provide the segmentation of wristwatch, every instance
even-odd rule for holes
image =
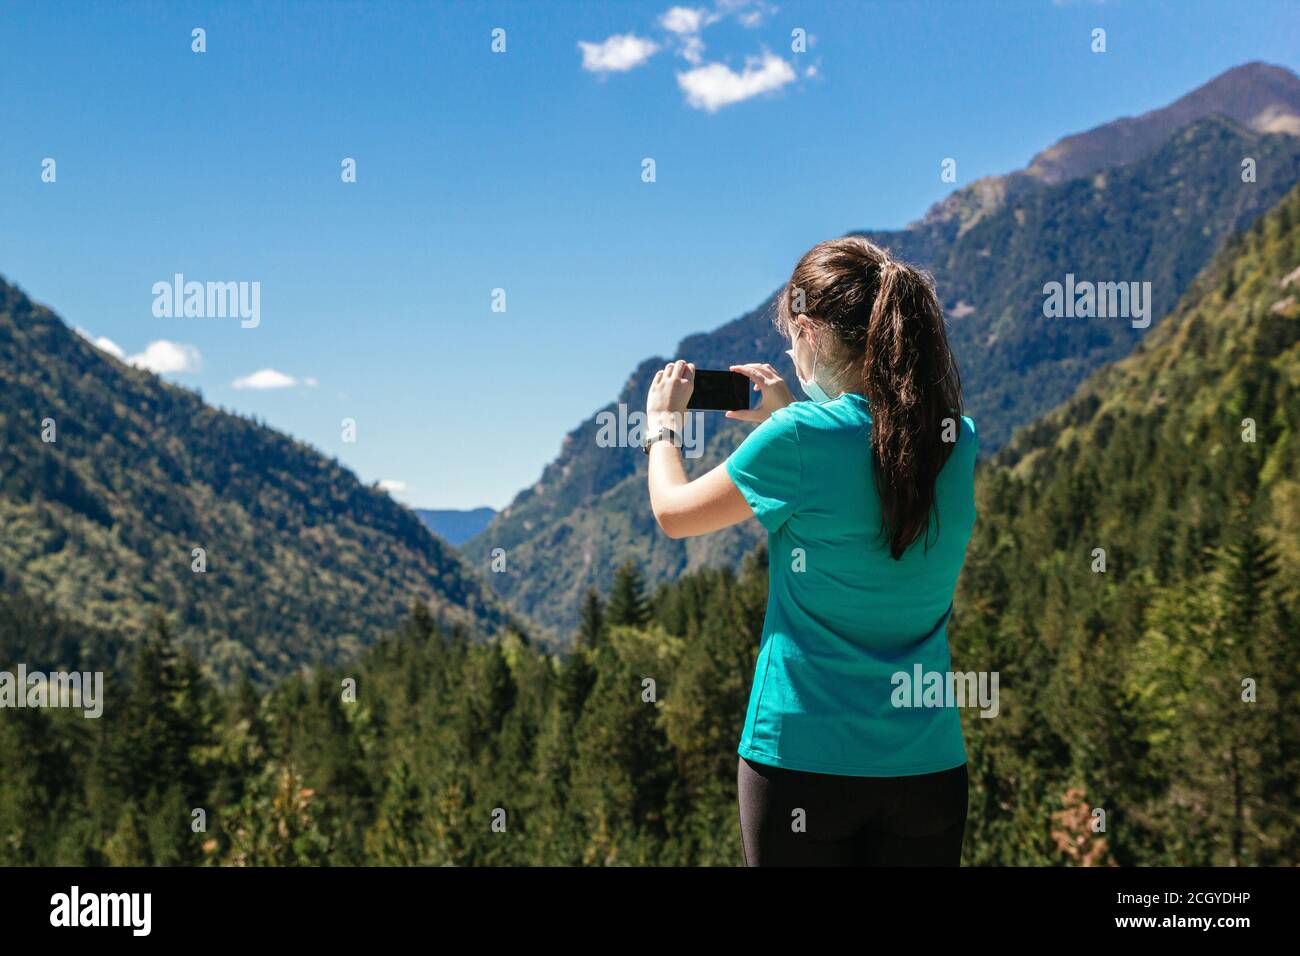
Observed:
[[[668,440],[676,445],[680,444],[679,438],[677,432],[669,426],[662,426],[643,439],[642,446],[643,452],[648,456],[650,447],[657,442],[664,440]]]

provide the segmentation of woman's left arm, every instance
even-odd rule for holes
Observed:
[[[693,481],[688,480],[681,458],[681,449],[672,441],[660,440],[649,448],[648,481],[652,510],[659,525],[670,538],[682,538],[705,534],[733,525],[753,516],[752,510],[728,474],[724,463]],[[647,429],[650,434],[666,425],[681,434],[689,400],[694,388],[694,366],[678,359],[657,373],[649,391],[647,402]]]

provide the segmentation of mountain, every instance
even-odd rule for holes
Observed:
[[[453,546],[457,546],[483,531],[497,514],[496,510],[488,507],[464,510],[453,510],[415,509],[415,513],[429,529]]]
[[[1129,353],[1145,332],[1123,319],[1046,319],[1043,286],[1072,274],[1085,281],[1150,281],[1152,327],[1170,310],[1221,242],[1275,204],[1300,177],[1300,136],[1257,130],[1220,115],[1207,115],[1177,129],[1151,152],[1115,166],[1056,183],[1043,173],[1011,201],[988,206],[976,220],[931,215],[903,230],[862,233],[934,272],[965,385],[967,411],[979,422],[985,452],[997,451],[1020,428],[1065,400],[1090,372]],[[490,581],[518,610],[563,633],[575,626],[580,598],[588,587],[608,588],[615,567],[628,557],[637,561],[652,584],[691,569],[720,563],[734,566],[753,545],[758,530],[747,525],[698,539],[673,542],[658,532],[648,509],[642,456],[633,449],[600,447],[595,415],[566,436],[556,460],[462,551],[481,568],[493,548],[505,548],[509,568]],[[1159,122],[1175,122],[1194,108],[1223,107],[1276,127],[1294,106],[1295,76],[1277,68],[1252,65],[1228,72],[1187,97]],[[769,361],[793,382],[786,344],[772,328],[771,297],[755,310],[712,331],[685,338],[675,352],[702,367],[720,368],[740,360]],[[749,429],[707,414],[703,455],[687,467],[694,474],[723,460]],[[637,367],[614,402],[596,414],[642,407],[649,380],[667,359],[654,356]],[[1256,182],[1242,182],[1242,159],[1254,159]],[[1141,119],[1122,122],[1148,130],[1160,125]],[[1109,137],[1105,126],[1083,136]],[[1254,96],[1248,89],[1257,79],[1264,91]]]
[[[47,606],[68,622],[128,634],[138,632],[156,610],[163,610],[184,642],[217,678],[272,678],[306,665],[347,660],[399,620],[414,602],[427,603],[441,621],[492,633],[511,623],[503,605],[450,547],[430,533],[415,515],[311,447],[257,423],[210,407],[199,396],[110,357],[70,330],[58,317],[0,279],[0,540],[0,586]],[[201,547],[206,571],[193,570]]]
[[[998,720],[967,720],[968,755],[973,769],[968,863],[1004,863],[1023,853],[1029,821],[1064,820],[1069,807],[1103,807],[1113,821],[1103,842],[1086,833],[1090,810],[1076,817],[1081,847],[1105,842],[1107,852],[1132,865],[1293,865],[1300,854],[1294,810],[1300,801],[1300,719],[1293,705],[1300,692],[1300,437],[1300,192],[1299,187],[1248,230],[1231,238],[1191,286],[1178,308],[1125,358],[1095,373],[1061,406],[1022,432],[977,475],[977,527],[959,585],[951,637],[956,669],[999,672],[1003,705]],[[1043,853],[1065,845],[1041,825],[1035,840]]]
[[[1300,177],[1300,136],[1253,133],[1221,117],[1208,117],[1183,128],[1153,152],[1131,164],[1027,192],[1011,204],[987,214],[949,242],[931,227],[871,235],[903,256],[923,263],[934,273],[948,316],[951,340],[961,366],[969,412],[979,422],[983,447],[993,452],[1007,442],[1014,431],[1065,400],[1089,372],[1128,353],[1146,331],[1123,318],[1047,319],[1044,314],[1044,285],[1065,282],[1068,275],[1092,282],[1150,282],[1149,321],[1154,326],[1173,306],[1222,241],[1272,206]],[[1255,160],[1256,182],[1241,180],[1243,157]]]
[[[1300,135],[1300,78],[1285,68],[1253,61],[1229,70],[1171,104],[1135,117],[1121,118],[1080,134],[1069,135],[1033,157],[1026,169],[1001,176],[983,177],[934,205],[921,220],[925,226],[956,221],[960,228],[968,228],[983,215],[1041,184],[1056,184],[1132,162],[1159,146],[1177,130],[1197,120],[1217,114],[1256,132]]]

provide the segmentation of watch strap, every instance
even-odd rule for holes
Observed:
[[[678,444],[678,435],[676,431],[669,426],[662,426],[643,440],[642,445],[643,452],[648,455],[650,447],[654,444],[662,440],[671,440],[674,444]]]

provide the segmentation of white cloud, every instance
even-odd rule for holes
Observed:
[[[698,64],[702,61],[705,45],[700,34],[704,28],[721,19],[721,14],[710,12],[702,8],[694,8],[678,6],[671,8],[659,18],[659,25],[677,36],[679,55],[692,64]]]
[[[669,31],[680,35],[698,33],[707,22],[705,10],[678,6],[670,9],[660,17],[660,25]]]
[[[407,490],[408,486],[406,482],[396,479],[383,479],[378,482],[378,487],[392,495],[400,494]]]
[[[294,377],[270,368],[266,368],[235,380],[232,384],[235,389],[266,390],[288,388],[296,386],[299,382]]]
[[[164,340],[156,340],[148,344],[143,352],[129,357],[125,360],[132,365],[159,374],[177,374],[199,372],[202,363],[199,350],[191,345]]]
[[[612,36],[600,43],[579,42],[578,45],[582,52],[582,68],[594,73],[624,72],[639,66],[648,60],[660,47],[653,41],[630,33]]]
[[[125,350],[112,340],[105,336],[95,337],[86,329],[76,326],[73,330],[97,348],[121,360],[125,357]]]
[[[319,384],[317,379],[309,376],[303,379],[303,385],[307,387],[315,387]]]
[[[721,108],[780,88],[796,79],[796,74],[788,62],[771,53],[765,53],[762,58],[747,60],[743,72],[738,73],[722,63],[712,63],[677,75],[679,85],[686,96],[688,104],[698,109],[714,112]]]
[[[692,35],[684,38],[679,51],[681,56],[690,63],[697,65],[702,62],[705,46],[701,38],[697,35]]]
[[[736,18],[741,25],[747,28],[754,28],[761,25],[769,15],[774,14],[777,10],[776,6],[763,0],[719,0],[719,10],[724,14],[735,14]]]

